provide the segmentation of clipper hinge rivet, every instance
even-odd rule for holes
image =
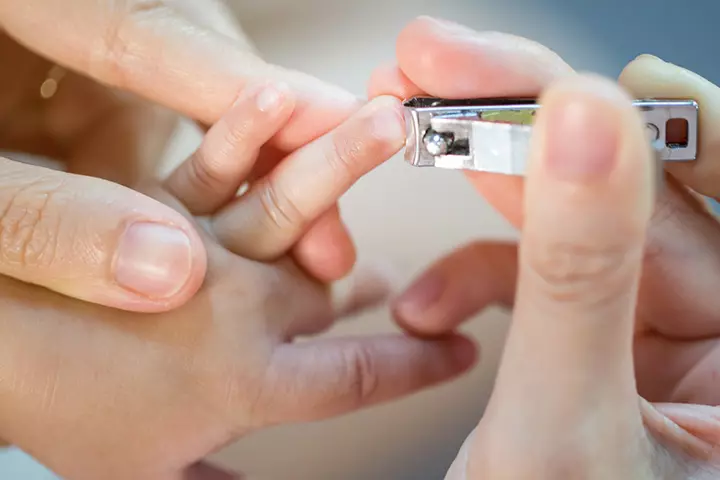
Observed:
[[[428,153],[434,156],[440,156],[448,154],[452,146],[454,140],[452,134],[442,133],[432,130],[428,130],[423,138],[423,142]]]

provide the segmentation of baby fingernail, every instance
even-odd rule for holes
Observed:
[[[375,137],[389,140],[393,146],[399,148],[404,145],[406,136],[404,119],[399,111],[397,101],[393,101],[392,105],[380,105],[372,114],[372,126]],[[383,103],[382,100],[378,103]]]
[[[272,113],[272,111],[276,110],[282,105],[287,87],[283,84],[270,84],[261,88],[255,98],[257,108],[261,111]]]
[[[147,297],[162,299],[172,297],[184,287],[190,277],[192,268],[192,252],[190,239],[182,230],[155,223],[143,222],[131,225],[124,233],[120,240],[113,266],[115,281],[124,288]]]

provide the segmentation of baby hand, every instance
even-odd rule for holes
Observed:
[[[330,133],[288,155],[265,176],[248,178],[260,147],[282,127],[294,110],[291,95],[280,86],[267,85],[244,94],[224,117],[209,130],[199,150],[162,185],[150,187],[148,193],[198,221],[203,239],[195,238],[191,232],[175,233],[175,242],[204,241],[208,254],[208,276],[195,298],[173,312],[152,315],[128,313],[79,302],[2,277],[0,283],[0,434],[68,479],[178,480],[203,456],[244,435],[270,425],[324,419],[402,396],[448,379],[470,368],[476,353],[470,341],[455,335],[431,341],[396,335],[294,341],[301,335],[314,335],[330,327],[336,318],[327,286],[306,275],[287,254],[305,231],[361,176],[402,147],[404,131],[399,102],[388,98],[376,99]],[[137,251],[137,257],[168,255],[163,251]],[[250,185],[241,197],[235,194],[245,181]]]

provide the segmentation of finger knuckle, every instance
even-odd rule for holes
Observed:
[[[125,0],[116,2],[109,2],[102,28],[102,33],[96,46],[90,49],[87,61],[87,71],[116,87],[123,89],[127,88],[131,83],[131,77],[139,72],[135,71],[133,65],[140,55],[145,56],[142,67],[147,73],[147,67],[159,64],[150,60],[153,55],[159,56],[160,52],[144,47],[141,54],[136,50],[132,38],[135,32],[134,30],[143,17],[154,16],[162,13],[168,8],[166,2],[161,0]]]
[[[221,127],[223,128],[221,145],[225,147],[221,149],[221,153],[229,153],[245,146],[252,138],[253,132],[257,131],[260,123],[256,118],[247,118],[245,116],[241,119],[235,119],[231,118],[226,120],[221,120]]]
[[[264,183],[259,194],[259,201],[264,213],[264,218],[269,229],[276,232],[280,232],[293,231],[306,223],[301,211],[290,197],[269,178]]]
[[[344,377],[350,380],[347,386],[348,396],[352,403],[358,407],[365,405],[375,396],[379,388],[377,365],[372,354],[368,349],[359,347],[347,350],[344,355],[343,361],[348,373]]]
[[[227,176],[218,162],[212,161],[205,148],[201,147],[195,154],[188,164],[190,172],[191,181],[203,192],[214,192],[227,182]]]
[[[628,285],[623,280],[634,253],[624,245],[598,245],[558,242],[526,254],[526,264],[532,274],[538,281],[537,283],[547,296],[562,302],[601,302],[616,297]]]
[[[58,257],[59,234],[61,229],[61,216],[57,214],[57,203],[62,201],[63,194],[62,183],[55,180],[44,180],[40,179],[25,187],[0,193],[0,261],[6,265],[21,268],[40,268],[52,266]]]
[[[346,183],[352,180],[357,174],[360,162],[367,152],[367,145],[360,139],[347,136],[343,131],[338,131],[331,135],[330,147],[326,154],[326,160],[328,165],[335,174],[339,182]]]

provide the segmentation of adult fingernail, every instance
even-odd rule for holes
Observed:
[[[620,136],[617,107],[607,100],[609,96],[625,101],[602,81],[577,83],[577,88],[563,91],[557,98],[547,99],[547,113],[541,131],[544,136],[545,150],[544,162],[547,170],[558,179],[571,182],[584,182],[602,180],[608,177],[616,165]]]
[[[411,322],[416,319],[420,319],[432,308],[437,304],[444,294],[446,283],[442,277],[435,275],[430,275],[422,277],[414,283],[403,293],[398,297],[394,303],[394,309],[399,316],[405,321]]]
[[[190,239],[184,232],[176,228],[154,223],[134,223],[126,230],[121,238],[114,262],[114,274],[116,282],[124,288],[147,297],[162,299],[171,297],[182,289],[190,277],[192,266],[192,253]]]

